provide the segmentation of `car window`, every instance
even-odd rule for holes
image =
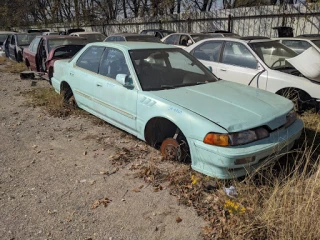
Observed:
[[[207,68],[188,53],[182,49],[178,48],[173,48],[165,49],[138,49],[129,51],[132,62],[143,90],[148,91],[164,89],[203,84],[216,81],[215,77]]]
[[[124,55],[120,50],[112,48],[107,48],[102,58],[99,69],[99,74],[109,77],[113,79],[116,79],[117,74],[125,74],[130,75],[130,73],[127,65],[126,60]]]
[[[295,51],[295,52],[300,53],[304,51],[310,47],[311,47],[311,44],[306,41],[298,40],[283,40],[282,43],[283,44],[288,47]]]
[[[172,44],[177,45],[179,40],[180,35],[179,34],[176,34],[172,35],[167,38],[165,38],[167,39],[163,42],[167,44]]]
[[[184,46],[188,46],[188,40],[192,40],[191,39],[188,35],[181,35],[180,38],[179,45]]]
[[[117,36],[116,39],[116,41],[125,41],[124,37],[120,36]]]
[[[92,46],[91,46],[80,56],[76,63],[76,66],[80,67],[93,72],[98,73],[99,66],[101,57],[103,52],[105,48],[104,47]]]
[[[222,62],[223,63],[237,66],[251,68],[256,69],[257,67],[257,61],[253,55],[251,53],[248,48],[243,45],[243,44],[235,42],[226,42],[223,53]]]
[[[220,53],[221,51],[222,41],[208,41],[196,47],[193,52],[193,56],[201,60],[203,60],[217,62],[219,61]]]
[[[38,52],[37,51],[38,46],[41,38],[35,38],[30,45],[30,51],[34,53]]]

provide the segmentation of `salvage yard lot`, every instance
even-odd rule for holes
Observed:
[[[19,75],[11,72],[19,72],[18,65],[0,59],[0,108],[0,142],[0,235],[4,239],[201,239],[233,239],[265,238],[272,239],[317,239],[320,235],[320,229],[313,227],[320,225],[320,172],[318,167],[320,138],[318,133],[319,115],[308,113],[301,117],[305,122],[306,130],[293,152],[272,167],[267,167],[256,174],[242,179],[223,181],[210,178],[192,171],[188,163],[177,163],[163,160],[159,152],[132,136],[80,110],[64,106],[61,98],[52,89],[48,82],[40,80],[20,80]],[[225,193],[223,187],[236,186],[239,195],[230,199]]]

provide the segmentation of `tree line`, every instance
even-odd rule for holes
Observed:
[[[96,24],[106,24],[111,20],[119,18],[125,18],[149,16],[160,16],[168,14],[178,14],[185,11],[195,11],[208,12],[220,8],[232,8],[254,6],[264,5],[287,4],[297,3],[297,0],[26,0],[0,0],[3,2],[0,6],[0,27],[3,30],[8,30],[12,27],[35,25],[45,25],[55,23],[70,23],[78,27],[83,24],[89,25]],[[318,0],[307,0],[310,1],[320,1]]]

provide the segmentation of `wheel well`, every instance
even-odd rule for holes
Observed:
[[[64,81],[63,81],[60,86],[60,94],[64,95],[64,98],[66,98],[66,95],[69,95],[71,91],[71,93],[72,93],[70,97],[69,98],[73,95],[72,90],[68,83]],[[68,100],[67,98],[66,100]]]
[[[161,143],[167,138],[172,138],[174,135],[177,129],[177,127],[174,123],[169,120],[165,118],[160,117],[156,117],[151,119],[150,119],[146,125],[144,133],[145,139],[148,144],[152,146],[157,148],[160,147]]]
[[[53,67],[51,66],[48,71],[49,78],[53,77]]]
[[[311,96],[306,92],[305,91],[298,88],[294,88],[288,87],[289,88],[284,88],[277,91],[276,94],[286,97],[286,93],[287,95],[290,91],[294,91],[297,92],[302,93],[304,97],[311,98]]]

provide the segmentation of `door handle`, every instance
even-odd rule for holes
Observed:
[[[102,84],[98,83],[95,85],[98,87],[102,87]]]
[[[228,71],[225,69],[220,69],[220,71]]]
[[[72,72],[70,72],[70,76],[74,76],[74,73]]]

